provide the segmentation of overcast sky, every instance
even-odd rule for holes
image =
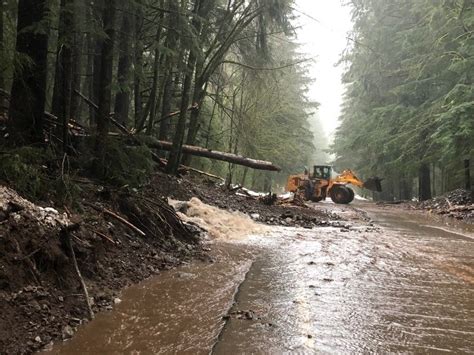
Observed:
[[[298,24],[303,26],[297,30],[298,42],[302,44],[301,50],[310,57],[316,57],[316,62],[312,65],[310,73],[311,77],[317,79],[310,89],[310,98],[320,103],[319,115],[325,131],[329,135],[334,131],[338,124],[337,120],[340,112],[340,105],[342,101],[343,87],[341,83],[342,65],[334,67],[347,44],[347,33],[351,30],[352,26],[350,15],[350,7],[342,5],[340,0],[296,0],[295,8],[299,17]],[[304,13],[314,18],[313,20]]]

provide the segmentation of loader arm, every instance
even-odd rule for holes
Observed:
[[[344,170],[343,172],[334,179],[333,180],[333,184],[336,183],[349,183],[355,186],[360,187],[364,187],[364,183],[350,170]]]

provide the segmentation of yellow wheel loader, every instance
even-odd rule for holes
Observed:
[[[353,201],[355,193],[348,185],[349,184],[375,191],[381,192],[381,179],[377,177],[371,178],[364,182],[358,179],[356,175],[350,170],[345,170],[339,175],[332,177],[332,167],[319,165],[313,167],[313,171],[311,174],[306,168],[304,174],[294,175],[290,175],[287,182],[286,190],[293,193],[306,200],[310,200],[314,202],[318,202],[324,200],[329,195],[333,202],[339,204],[347,204]]]

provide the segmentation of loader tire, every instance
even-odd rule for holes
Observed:
[[[336,186],[331,189],[330,195],[333,202],[337,204],[348,204],[350,201],[351,194],[348,188],[347,188],[343,186]]]
[[[311,199],[312,202],[319,202],[323,200],[324,200],[325,197],[321,195],[322,196],[313,196]]]
[[[354,199],[355,195],[354,191],[349,187],[347,187],[345,188],[349,191],[350,195],[349,199],[347,203],[351,203]]]

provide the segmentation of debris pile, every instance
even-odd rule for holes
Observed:
[[[191,257],[205,258],[201,251],[198,235],[200,231],[182,222],[171,207],[163,200],[135,193],[110,193],[108,197],[97,192],[97,185],[85,193],[85,199],[77,202],[76,209],[71,208],[42,207],[25,199],[12,189],[0,185],[0,313],[2,317],[0,324],[0,349],[6,353],[29,353],[40,350],[55,340],[70,338],[78,326],[89,319],[98,311],[111,309],[117,302],[117,294],[124,286],[136,283],[164,269],[170,268]]]
[[[418,207],[422,209],[429,210],[441,215],[444,215],[469,222],[474,222],[474,205],[473,192],[462,189],[456,189],[441,196],[425,201],[419,203]]]

